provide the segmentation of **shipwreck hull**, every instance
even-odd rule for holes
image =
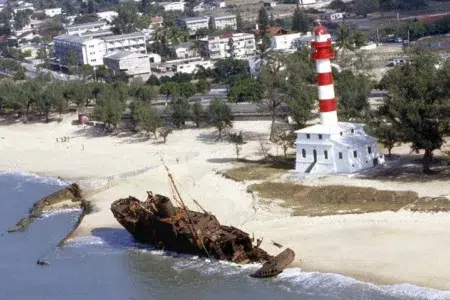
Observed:
[[[288,255],[278,255],[276,260],[265,251],[259,247],[262,241],[258,240],[257,245],[253,245],[253,239],[245,232],[235,227],[221,225],[214,215],[188,210],[187,208],[173,207],[169,198],[148,192],[149,197],[145,203],[132,196],[112,202],[111,210],[117,220],[133,237],[138,242],[152,245],[156,248],[166,250],[202,256],[220,260],[225,260],[241,264],[260,262],[264,262],[265,270],[254,277],[268,277],[278,275],[293,260],[293,252]],[[270,272],[266,271],[270,265]]]

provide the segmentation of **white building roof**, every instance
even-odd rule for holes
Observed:
[[[122,40],[124,39],[137,38],[142,37],[140,38],[145,38],[145,34],[144,34],[140,32],[137,32],[128,34],[115,35],[102,38],[103,40],[108,41]]]
[[[337,126],[335,127],[326,126],[322,124],[319,124],[311,126],[295,131],[295,133],[324,134],[333,134],[341,132],[347,132],[351,130],[352,129],[361,129],[363,126],[363,124],[357,123],[339,122]]]
[[[90,40],[92,40],[92,37],[88,36],[84,37],[75,35],[63,34],[55,37],[54,36],[54,40],[66,41],[69,42],[82,44],[87,41]]]
[[[231,15],[226,15],[214,16],[214,19],[217,20],[225,19],[236,18],[236,15],[229,14]]]
[[[147,55],[145,54],[138,53],[134,52],[122,51],[116,51],[109,54],[107,55],[103,58],[114,60],[119,60],[127,58],[132,58],[145,57],[143,56],[147,57]]]
[[[97,26],[103,26],[107,25],[106,22],[88,22],[90,23],[77,24],[71,25],[67,25],[66,28],[68,30],[78,29],[85,28],[89,28]]]
[[[200,16],[198,17],[191,17],[180,19],[183,21],[187,23],[191,22],[200,21],[208,21],[209,19],[209,17],[205,16]]]

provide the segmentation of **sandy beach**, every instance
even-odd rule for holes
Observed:
[[[225,141],[216,141],[217,132],[212,128],[174,130],[164,145],[161,139],[156,140],[151,136],[122,133],[116,136],[106,136],[96,129],[72,124],[76,116],[67,116],[61,123],[40,124],[17,124],[0,126],[0,171],[34,173],[53,177],[60,176],[67,180],[80,180],[86,186],[96,189],[96,193],[89,195],[97,210],[85,218],[77,233],[80,237],[102,228],[120,227],[109,210],[110,205],[114,200],[132,195],[144,200],[147,191],[169,195],[167,174],[161,163],[161,156],[175,177],[188,207],[195,210],[193,199],[198,200],[205,209],[214,213],[223,224],[238,226],[258,237],[264,237],[263,247],[273,254],[280,250],[271,244],[272,240],[291,248],[296,252],[297,258],[294,265],[306,271],[332,272],[379,284],[407,283],[450,291],[450,233],[450,213],[414,213],[407,211],[316,217],[291,216],[289,210],[273,202],[261,201],[257,196],[247,192],[247,185],[227,179],[216,173],[235,164],[234,146]],[[417,192],[419,196],[433,197],[450,195],[450,181],[412,182],[389,182],[359,179],[352,176],[321,176],[299,179],[298,183],[309,185],[346,185],[372,187],[379,189],[406,190]],[[267,140],[270,125],[269,121],[242,121],[234,123],[234,131],[242,131],[247,142],[243,147],[241,157],[256,158],[260,157],[259,140]],[[398,153],[410,152],[406,146],[394,150]],[[282,154],[282,150],[272,147],[271,152]],[[61,137],[70,137],[61,143]]]

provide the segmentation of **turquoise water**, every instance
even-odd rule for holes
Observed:
[[[450,299],[450,293],[417,287],[409,284],[386,286],[380,286],[359,282],[350,278],[334,274],[302,272],[298,269],[288,269],[276,278],[265,280],[254,279],[247,275],[258,266],[241,267],[213,262],[200,258],[157,251],[151,248],[136,244],[125,230],[117,229],[103,229],[95,230],[92,237],[78,238],[71,241],[63,248],[55,249],[56,244],[71,228],[80,212],[76,211],[47,214],[33,223],[27,231],[10,234],[6,232],[20,217],[24,216],[35,201],[61,187],[63,183],[53,179],[21,174],[0,174],[0,299],[23,300],[34,299],[96,299],[120,300],[127,299],[301,299],[319,300],[325,299]],[[39,258],[43,258],[51,262],[49,267],[39,266],[35,262]]]

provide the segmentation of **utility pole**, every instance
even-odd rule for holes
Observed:
[[[376,44],[378,47],[379,43],[379,29],[377,26],[376,31],[376,42],[377,40]]]

